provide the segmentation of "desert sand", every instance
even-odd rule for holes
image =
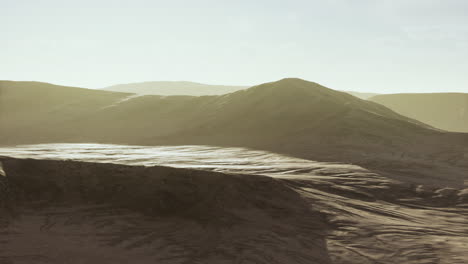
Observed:
[[[2,221],[2,249],[0,255],[6,263],[125,263],[131,260],[141,263],[466,263],[468,256],[465,251],[468,241],[468,193],[464,189],[423,187],[393,180],[355,165],[312,162],[279,156],[267,156],[251,164],[240,161],[218,166],[209,159],[200,159],[198,163],[186,164],[181,168],[110,164],[108,159],[97,163],[78,161],[60,161],[49,155],[50,161],[1,157],[9,189],[7,203]],[[119,161],[128,164],[142,160],[137,158]],[[269,160],[275,157],[278,163],[267,166]],[[268,155],[253,151],[252,156]],[[169,157],[167,162],[181,165]],[[103,155],[107,159],[119,158]],[[232,151],[232,157],[239,156]]]

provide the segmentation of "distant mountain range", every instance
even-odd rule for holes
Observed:
[[[34,82],[12,82],[4,81],[0,83],[0,122],[2,126],[0,133],[0,145],[59,142],[88,142],[147,145],[178,145],[197,144],[227,146],[240,146],[273,151],[316,160],[350,162],[391,173],[392,177],[409,177],[414,180],[422,175],[431,175],[424,180],[436,181],[445,175],[446,170],[450,170],[454,182],[459,182],[466,171],[454,167],[467,165],[468,134],[447,133],[433,128],[421,122],[396,113],[384,106],[324,87],[319,84],[298,79],[290,78],[263,84],[229,94],[217,96],[135,96],[131,94],[66,87]],[[407,162],[424,164],[414,172],[408,173]]]
[[[378,95],[370,98],[370,100],[388,107],[396,112],[423,122],[435,127],[449,131],[464,132],[468,132],[468,94],[464,93],[421,93],[417,94],[398,94]]]
[[[207,95],[219,95],[226,94],[249,88],[251,86],[239,86],[217,85],[202,84],[200,83],[184,81],[154,81],[150,82],[144,82],[115,85],[103,88],[102,90],[120,92],[133,93],[143,95],[162,95],[164,96],[177,95],[202,96]],[[366,93],[350,91],[346,91],[346,92],[362,99],[366,99],[376,95],[376,93]]]
[[[237,86],[215,85],[203,84],[194,82],[180,81],[153,81],[151,82],[145,82],[124,84],[120,84],[107,87],[102,89],[107,91],[126,92],[147,95],[161,95],[165,96],[176,95],[188,95],[192,96],[215,95],[225,94],[248,88],[248,86]]]

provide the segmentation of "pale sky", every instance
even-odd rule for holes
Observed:
[[[405,92],[468,92],[468,0],[231,0],[196,0],[190,1],[164,0],[0,0],[0,79],[41,81],[64,85],[98,88],[120,83],[151,81],[185,80],[213,84],[240,85],[253,85],[289,77],[297,77],[317,82],[334,89],[384,93]]]

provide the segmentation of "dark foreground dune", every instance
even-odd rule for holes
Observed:
[[[149,167],[66,161],[19,159],[3,157],[1,161],[6,176],[0,176],[2,214],[0,232],[0,263],[339,263],[468,263],[468,225],[468,190],[441,188],[429,189],[397,182],[355,166],[318,166],[301,172],[299,176],[278,176],[247,175],[155,166]]]
[[[325,240],[325,223],[322,215],[309,207],[299,194],[279,180],[262,176],[248,176],[223,174],[213,172],[163,167],[144,167],[62,161],[17,160],[18,159],[2,159],[9,186],[8,201],[5,210],[2,230],[0,257],[5,263],[310,263],[311,259],[318,263],[329,263]]]

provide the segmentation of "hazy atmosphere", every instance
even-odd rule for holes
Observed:
[[[430,264],[468,264],[468,0],[436,0],[222,1],[133,1],[0,0],[0,264],[119,264]]]
[[[98,1],[36,0],[0,0],[0,29],[2,33],[0,44],[0,80],[32,80],[79,87],[100,88],[116,84],[146,81],[195,81],[200,83],[250,86],[287,77],[296,77],[315,81],[335,89],[382,93],[415,92],[468,92],[468,80],[465,73],[468,68],[468,2],[463,0],[396,0],[260,1],[194,1],[102,0]]]

